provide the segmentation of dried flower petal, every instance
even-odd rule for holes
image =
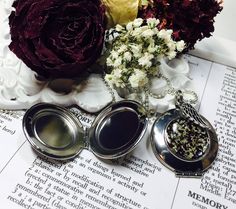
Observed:
[[[206,37],[210,37],[214,29],[214,18],[222,9],[222,1],[212,0],[149,0],[149,4],[145,5],[140,8],[138,16],[146,19],[154,17],[158,18],[160,20],[159,29],[173,29],[173,36],[176,41],[184,40],[186,44],[186,51],[193,48],[196,42]]]

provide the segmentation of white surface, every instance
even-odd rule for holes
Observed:
[[[235,21],[236,1],[234,0],[226,0],[224,3],[224,7],[221,13],[216,16],[215,21],[215,31],[212,37],[207,38],[196,44],[195,49],[190,52],[190,54],[207,59],[232,67],[236,67],[236,61],[235,57],[236,51],[236,32]]]
[[[225,0],[224,3],[224,7],[221,13],[217,15],[217,16],[215,19],[215,31],[213,35],[216,36],[231,40],[236,41],[236,36],[235,17],[236,5],[236,1],[234,0]]]

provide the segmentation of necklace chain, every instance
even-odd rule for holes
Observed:
[[[104,83],[107,88],[110,95],[111,95],[112,103],[116,102],[116,100],[114,92],[112,88],[109,84],[105,79],[104,76],[102,78]]]
[[[134,93],[138,94],[137,95],[137,99],[140,101],[142,101],[143,106],[148,110],[150,115],[152,114],[150,109],[149,106],[149,97],[151,97],[157,99],[163,99],[167,94],[175,96],[175,99],[178,100],[178,99],[181,95],[182,100],[185,102],[192,104],[196,104],[198,100],[198,96],[197,96],[196,92],[195,92],[191,90],[186,90],[184,91],[176,89],[172,86],[170,79],[159,73],[158,78],[161,79],[165,80],[167,86],[168,87],[159,94],[156,94],[151,92],[149,87],[147,84],[144,88],[144,99],[143,97],[142,93],[141,95],[138,89],[133,88]],[[115,94],[113,89],[105,79],[103,75],[103,81],[107,88],[109,93],[110,94],[112,99],[112,103],[116,102]],[[189,96],[191,97],[187,99],[187,96]]]

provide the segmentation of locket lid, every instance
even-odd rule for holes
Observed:
[[[73,158],[84,148],[84,132],[83,127],[77,117],[67,109],[56,105],[44,103],[40,103],[33,106],[27,110],[23,118],[23,130],[26,137],[34,149],[39,153],[50,158],[58,160],[65,160]]]
[[[69,109],[52,104],[44,103],[40,103],[33,106],[27,110],[23,118],[23,130],[26,137],[34,149],[39,153],[50,158],[61,160],[65,160],[73,158],[80,153],[83,148],[87,148],[93,152],[97,156],[101,158],[108,159],[118,158],[126,154],[134,148],[142,138],[147,128],[147,119],[145,109],[137,102],[129,100],[122,100],[122,101],[114,103],[110,105],[97,115],[92,125],[88,130],[84,128],[77,117]]]
[[[94,122],[89,131],[89,138],[90,148],[93,153],[97,156],[104,159],[109,159],[118,158],[123,156],[134,149],[139,142],[143,137],[147,128],[148,122],[146,111],[142,105],[135,101],[129,100],[123,100],[112,104],[103,110],[96,118]]]
[[[192,121],[188,119],[183,117],[178,109],[171,109],[160,116],[156,120],[153,125],[151,133],[151,142],[153,150],[156,156],[160,161],[164,165],[173,171],[179,176],[201,176],[203,172],[207,170],[211,166],[217,155],[218,149],[218,142],[217,137],[215,131],[209,122],[202,116],[200,116],[205,123],[206,123],[208,128],[203,128],[196,124]]]

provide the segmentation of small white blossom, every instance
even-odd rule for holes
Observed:
[[[180,40],[182,41],[178,41],[176,44],[176,47],[179,52],[183,51],[185,47],[185,44],[183,40]]]
[[[161,29],[158,34],[158,37],[162,39],[166,39],[169,38],[169,35],[166,30],[162,29]]]
[[[132,54],[129,52],[125,52],[124,55],[123,55],[125,60],[127,61],[131,61],[132,57]]]
[[[126,25],[126,30],[129,31],[133,30],[133,24],[134,23],[130,22]]]
[[[167,56],[169,60],[170,58],[170,60],[174,58],[175,58],[177,53],[175,52],[177,51],[170,51]]]
[[[135,88],[139,87],[143,87],[144,85],[148,83],[148,79],[146,73],[140,70],[136,69],[134,69],[134,73],[129,77],[129,81],[131,85],[131,87]]]
[[[113,59],[117,59],[119,57],[119,53],[116,51],[112,50],[110,53],[110,54],[112,58]]]
[[[120,32],[120,31],[124,30],[124,27],[118,24],[117,24],[115,28],[116,30],[116,31]]]
[[[119,58],[115,59],[113,66],[115,67],[119,67],[122,63],[122,58],[121,57],[117,57]]]
[[[167,42],[167,45],[169,49],[169,51],[174,51],[176,49],[176,45],[174,41],[170,40],[171,41]]]
[[[105,80],[106,81],[110,83],[111,83],[111,82],[113,78],[114,77],[110,74],[106,74],[104,78]]]
[[[143,23],[143,19],[141,18],[136,18],[133,22],[133,26],[136,28],[140,27],[142,24]]]
[[[132,31],[131,35],[137,38],[139,35],[140,37],[141,32],[142,34],[142,29],[140,28],[136,28]]]
[[[160,23],[159,19],[153,18],[148,18],[147,21],[147,23],[150,28],[154,28],[155,27]]]
[[[154,35],[154,31],[153,33],[152,29],[148,29],[142,32],[142,36],[146,38],[152,37]]]
[[[127,50],[127,46],[125,45],[121,45],[117,52],[120,54],[121,53],[125,52]]]
[[[113,66],[114,63],[113,62],[111,58],[109,56],[106,61],[107,66]]]
[[[151,67],[152,63],[151,61],[154,57],[153,54],[147,53],[145,53],[144,56],[143,56],[140,58],[138,60],[139,65],[140,65],[147,68]]]
[[[140,57],[141,56],[142,46],[135,44],[130,44],[129,47],[131,48],[132,54],[133,52],[134,57]]]
[[[159,47],[154,45],[156,44],[149,44],[148,48],[147,49],[149,53],[154,53],[158,48]]]
[[[113,74],[116,78],[120,78],[122,75],[122,70],[119,68],[115,68],[113,72]]]

